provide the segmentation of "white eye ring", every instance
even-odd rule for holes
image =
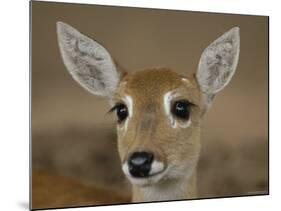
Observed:
[[[168,91],[168,92],[164,94],[163,100],[164,108],[165,112],[172,127],[173,128],[177,128],[179,125],[182,128],[186,128],[190,126],[191,124],[191,117],[189,117],[188,121],[182,122],[177,121],[176,119],[171,112],[171,106],[173,99],[179,96],[179,93],[176,93],[175,90],[171,90],[173,91]]]

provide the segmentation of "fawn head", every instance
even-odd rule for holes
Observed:
[[[65,65],[72,76],[80,85],[93,94],[105,97],[111,102],[112,107],[111,111],[116,113],[117,121],[118,148],[124,173],[134,185],[143,186],[151,185],[172,179],[179,179],[191,174],[196,166],[200,152],[200,123],[203,116],[210,106],[215,95],[227,85],[233,76],[238,62],[240,45],[239,28],[235,27],[224,34],[208,46],[202,53],[196,73],[184,76],[168,68],[152,68],[128,74],[119,70],[107,50],[97,42],[84,35],[65,23],[57,22],[57,29],[60,51]]]

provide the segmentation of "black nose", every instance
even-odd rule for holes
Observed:
[[[153,161],[153,157],[154,157],[152,153],[144,152],[135,152],[130,156],[128,160],[129,170],[130,174],[135,177],[147,177],[151,168],[151,165]]]

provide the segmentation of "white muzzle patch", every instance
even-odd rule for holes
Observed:
[[[129,167],[128,163],[126,162],[122,165],[122,169],[127,178],[129,179],[132,184],[142,186],[146,185],[151,184],[157,183],[165,174],[165,172],[164,163],[154,160],[152,164],[149,173],[150,174],[146,177],[142,177],[140,178],[134,177],[130,174]]]

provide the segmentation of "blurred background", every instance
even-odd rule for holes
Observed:
[[[268,17],[176,11],[90,5],[39,2],[33,1],[31,5],[32,13],[32,168],[32,208],[39,208],[124,203],[130,200],[130,186],[122,173],[116,145],[115,116],[106,114],[110,108],[108,102],[87,92],[76,83],[65,69],[59,52],[56,33],[56,21],[62,21],[68,23],[83,33],[103,44],[118,62],[130,72],[154,66],[167,66],[186,74],[196,71],[201,53],[211,42],[233,26],[240,26],[241,48],[240,58],[236,73],[231,82],[216,98],[212,107],[205,117],[202,130],[202,151],[198,169],[198,198],[245,195],[268,194]]]

